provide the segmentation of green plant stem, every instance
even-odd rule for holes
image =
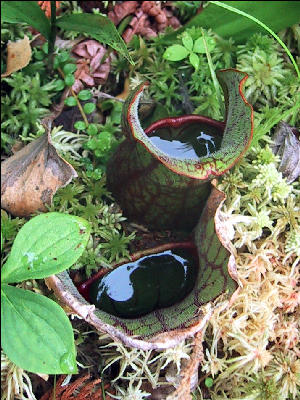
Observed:
[[[48,52],[49,66],[49,70],[52,71],[53,71],[54,54],[54,48],[56,36],[56,3],[55,1],[51,1],[51,26],[50,37],[48,45]]]
[[[216,77],[215,71],[213,65],[210,53],[208,49],[207,43],[206,41],[205,34],[203,28],[201,28],[201,32],[203,37],[203,40],[205,48],[207,58],[210,71],[213,82],[218,100],[220,107],[221,113],[223,116],[225,112],[224,103],[222,99],[220,88],[220,86]]]
[[[89,126],[89,122],[88,121],[85,113],[78,98],[76,94],[71,87],[71,91],[72,95],[76,100],[78,108],[81,114],[87,128]]]
[[[234,7],[227,5],[222,2],[218,1],[211,1],[209,2],[217,6],[222,7],[228,10],[243,16],[251,20],[259,25],[269,32],[278,42],[284,49],[287,54],[295,68],[298,77],[300,80],[300,72],[296,62],[294,58],[289,50],[282,40],[278,37],[278,35],[274,32],[266,25],[255,17],[252,16]]]
[[[124,31],[128,25],[131,21],[133,17],[134,16],[130,15],[126,17],[121,21],[121,22],[118,27],[118,29],[117,29],[120,35],[122,35]]]
[[[89,123],[85,113],[78,98],[76,94],[72,88],[70,88],[71,93],[72,95],[76,100],[77,106],[80,112],[86,126],[87,128],[89,125]],[[65,78],[64,74],[61,68],[58,68],[58,70],[63,79]]]

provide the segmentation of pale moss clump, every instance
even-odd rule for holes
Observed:
[[[255,34],[246,44],[238,46],[237,57],[237,68],[242,71],[247,73],[249,77],[245,84],[245,95],[251,104],[259,103],[266,104],[275,104],[278,97],[278,91],[283,85],[284,81],[288,76],[288,71],[286,67],[284,58],[280,51],[280,46],[274,39],[266,35],[259,34]]]
[[[299,262],[300,234],[300,195],[298,183],[288,184],[278,171],[279,160],[272,153],[265,142],[251,150],[238,167],[224,176],[219,185],[226,193],[227,199],[222,211],[223,217],[228,223],[228,232],[236,249],[236,260],[239,278],[243,286],[239,291],[231,307],[224,311],[216,310],[209,324],[205,340],[209,344],[202,367],[203,373],[211,374],[215,381],[210,393],[212,400],[231,399],[249,400],[296,399],[300,389],[300,363],[299,359],[300,329],[300,293],[297,284],[300,280]]]
[[[142,381],[138,381],[140,382],[136,385],[132,385],[134,384],[130,381],[129,384],[126,389],[119,386],[117,388],[117,394],[115,395],[110,394],[111,397],[115,399],[124,400],[143,400],[150,396],[151,394],[140,389],[141,385],[142,385]]]
[[[113,341],[107,334],[100,337],[101,345],[101,354],[104,359],[104,365],[103,373],[115,363],[120,366],[118,374],[111,382],[119,397],[114,398],[140,399],[139,394],[145,393],[140,391],[141,383],[144,382],[150,384],[153,389],[159,388],[171,384],[177,385],[179,380],[181,369],[183,365],[189,362],[192,349],[192,345],[191,340],[183,341],[176,346],[162,351],[148,350],[142,350],[125,346],[120,342]]]

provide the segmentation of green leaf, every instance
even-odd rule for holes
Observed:
[[[101,15],[97,15],[85,13],[77,14],[67,15],[57,19],[57,26],[65,30],[74,31],[87,34],[102,43],[106,44],[110,46],[126,57],[131,64],[134,65],[134,63],[131,57],[128,52],[126,45],[117,30],[115,26],[109,18],[105,16]]]
[[[41,33],[49,41],[51,28],[49,21],[45,14],[38,5],[36,1],[1,1],[1,18],[3,22],[14,23],[26,23],[33,27]]]
[[[54,81],[55,89],[56,91],[60,91],[64,89],[65,85],[65,83],[62,79],[58,79]]]
[[[75,81],[75,77],[71,74],[69,74],[65,76],[64,80],[67,86],[71,87],[74,83]]]
[[[72,327],[66,315],[61,307],[53,301],[42,295],[8,285],[3,285],[1,291],[1,325],[2,347],[9,359],[21,368],[34,373],[53,374],[72,374],[77,373],[76,356]]]
[[[256,23],[244,17],[217,6],[211,1],[201,12],[191,19],[188,23],[178,30],[164,36],[164,43],[169,43],[175,39],[179,33],[183,32],[187,28],[194,26],[213,30],[217,34],[224,38],[232,37],[236,43],[245,43],[251,35],[257,32],[265,32],[264,28],[260,26]],[[298,1],[264,1],[264,3],[257,1],[224,1],[221,3],[234,7],[255,17],[265,24],[276,33],[299,22],[300,18],[300,9]]]
[[[92,96],[92,94],[90,90],[81,90],[78,94],[78,98],[81,100],[86,101],[84,100],[89,100]]]
[[[191,53],[189,57],[189,60],[191,64],[195,69],[197,71],[199,67],[199,58],[195,53]]]
[[[71,96],[69,97],[67,97],[64,102],[67,106],[71,106],[69,107],[75,106],[77,105],[77,101],[76,101],[75,97]]]
[[[180,45],[176,44],[167,48],[162,57],[170,61],[179,61],[185,58],[186,58],[189,53],[189,51],[184,47]]]
[[[69,63],[65,65],[64,64],[63,71],[65,74],[66,75],[71,74],[76,71],[77,67],[75,64]]]
[[[206,387],[209,388],[211,388],[212,387],[214,382],[212,378],[211,377],[207,377],[204,382]]]
[[[92,136],[96,135],[98,133],[98,129],[96,124],[89,124],[88,128],[87,129],[87,133]]]
[[[294,66],[297,73],[299,80],[300,78],[300,72],[297,64],[294,58],[289,49],[276,33],[263,22],[250,14],[231,6],[219,1],[212,1],[212,3],[218,6],[231,11],[250,20],[254,22],[264,29],[276,39],[279,44],[283,47],[286,53],[289,57]]]
[[[68,51],[64,51],[55,56],[54,63],[56,68],[60,65],[64,63],[68,60],[71,61],[70,59],[70,55]]]
[[[95,112],[96,106],[94,103],[86,103],[83,108],[85,113],[88,114],[92,113],[94,110]]]
[[[193,50],[194,52],[204,54],[206,53],[204,41],[202,36],[195,41],[195,42]],[[209,37],[206,37],[206,41],[208,49],[209,52],[213,50],[215,46],[215,42],[213,38]]]
[[[86,125],[85,124],[83,121],[78,121],[74,123],[74,128],[78,130],[84,130],[86,129]]]
[[[193,41],[192,37],[187,33],[185,31],[182,38],[182,42],[186,49],[190,51],[192,51],[193,47]]]
[[[53,212],[36,216],[29,221],[21,228],[16,237],[7,261],[2,268],[2,281],[6,283],[19,282],[28,279],[38,279],[50,276],[66,269],[73,265],[81,255],[86,245],[90,232],[90,227],[87,221],[79,217]]]

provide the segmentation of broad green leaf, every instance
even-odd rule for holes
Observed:
[[[196,70],[198,70],[199,66],[199,58],[195,53],[191,53],[189,57],[189,60],[191,64],[195,69]]]
[[[1,18],[3,22],[14,23],[26,23],[33,27],[41,33],[48,41],[50,37],[50,23],[48,19],[45,14],[38,5],[36,1],[1,1]]]
[[[73,332],[71,324],[63,310],[58,304],[44,296],[26,290],[3,284],[1,291],[1,325],[2,347],[9,359],[21,368],[34,373],[53,374],[72,374],[77,373],[76,358],[76,353],[73,336]]]
[[[79,217],[54,212],[40,215],[33,218],[22,227],[18,233],[13,244],[9,257],[2,269],[2,282],[9,283],[16,282],[20,282],[27,279],[36,279],[43,278],[62,271],[70,267],[81,255],[86,245],[90,231],[90,227],[87,221]]]
[[[194,52],[199,53],[205,54],[206,53],[204,41],[203,37],[200,37],[195,41],[193,49]],[[208,50],[210,52],[214,49],[215,45],[215,43],[214,39],[210,37],[206,37],[206,41]]]
[[[186,58],[189,53],[189,51],[184,47],[180,45],[175,44],[167,48],[163,56],[164,58],[170,61],[179,61],[185,58]]]
[[[242,16],[220,7],[210,2],[201,12],[191,19],[188,23],[178,30],[169,34],[164,37],[164,43],[169,43],[174,40],[177,36],[187,28],[194,26],[211,29],[223,38],[227,38],[232,37],[236,43],[243,43],[252,35],[257,32],[261,32],[266,33],[265,29],[254,22]],[[247,13],[258,19],[275,32],[278,32],[299,22],[300,18],[300,9],[298,1],[223,1],[224,4],[229,5]]]
[[[191,36],[189,34],[185,32],[183,35],[182,40],[183,45],[190,51],[192,51],[193,47],[193,40]]]
[[[101,15],[96,15],[85,13],[77,14],[67,15],[57,19],[57,24],[60,28],[71,31],[74,31],[87,34],[102,43],[104,43],[110,46],[119,52],[128,59],[131,64],[134,65],[134,63],[131,57],[128,52],[126,45],[117,30],[115,26],[109,18],[105,16]]]

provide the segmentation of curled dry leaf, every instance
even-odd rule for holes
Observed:
[[[127,16],[131,14],[134,14],[139,5],[138,3],[140,3],[137,1],[123,1],[123,2],[116,4],[113,10],[108,13],[108,16],[115,25],[118,25],[121,21],[123,19]]]
[[[109,56],[102,61],[107,49],[97,41],[93,39],[88,39],[78,44],[74,47],[72,51],[75,56],[77,56],[77,63],[76,61],[77,69],[75,72],[75,82],[72,88],[77,94],[85,85],[90,87],[97,86],[106,82],[110,69],[111,60]]]
[[[1,78],[6,77],[28,65],[30,61],[32,52],[31,51],[30,42],[28,37],[24,35],[24,39],[19,40],[16,42],[9,42],[7,46],[7,68],[5,73],[1,74]]]
[[[46,205],[51,204],[53,196],[59,188],[66,186],[77,174],[72,166],[59,156],[55,148],[51,143],[50,134],[48,133],[35,140],[26,146],[2,163],[1,174],[1,207],[15,216],[28,216],[37,211],[47,211]]]
[[[273,141],[272,150],[274,154],[279,156],[281,160],[279,170],[283,175],[286,179],[288,183],[291,183],[297,179],[300,175],[300,147],[299,132],[298,133],[298,138],[296,134],[297,129],[291,126],[282,120],[278,125],[276,129],[273,137]]]
[[[180,26],[180,22],[173,14],[170,7],[166,8],[170,4],[154,1],[145,1],[141,2],[133,1],[125,1],[115,5],[114,9],[108,13],[108,16],[116,26],[128,15],[133,15],[133,17],[122,36],[125,42],[129,43],[135,33],[148,38],[157,36],[158,32],[162,32],[168,25],[175,29]]]

